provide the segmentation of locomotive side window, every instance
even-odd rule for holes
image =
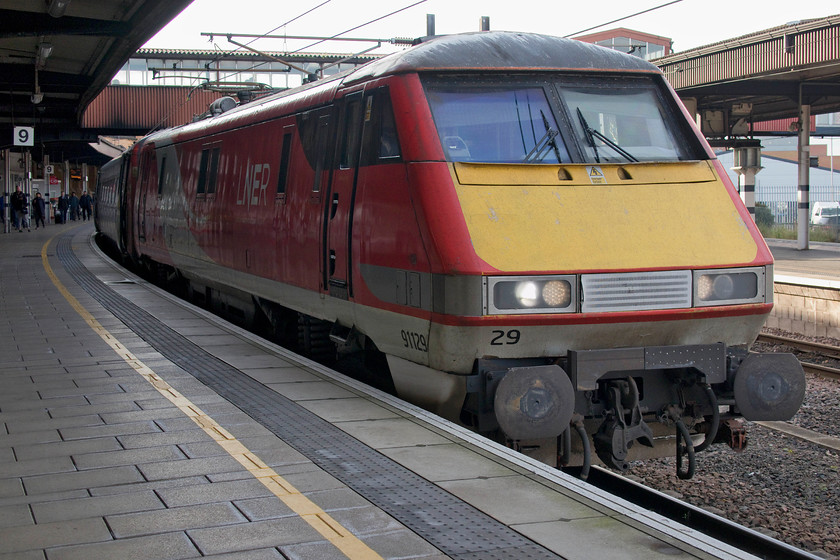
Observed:
[[[164,184],[167,179],[167,169],[166,165],[167,159],[165,156],[162,158],[160,170],[158,178],[158,196],[161,196],[163,192],[163,188]]]
[[[286,132],[283,136],[281,151],[281,155],[277,188],[276,194],[280,195],[285,193],[290,160],[292,137],[293,137],[292,132]]]
[[[206,193],[210,194],[215,193],[216,189],[218,174],[218,168],[220,156],[220,147],[216,147],[211,150],[208,178]]]
[[[395,121],[392,107],[390,97],[383,91],[380,96],[379,113],[379,159],[391,159],[400,157],[400,150]]]
[[[691,159],[698,159],[690,150],[689,145],[674,118],[662,103],[652,83],[642,80],[635,80],[604,85],[574,85],[558,84],[559,93],[563,100],[586,162],[605,163],[618,163],[640,161],[675,161]]]
[[[358,158],[360,137],[359,130],[361,122],[361,98],[360,94],[354,94],[348,101],[344,111],[343,134],[341,142],[340,169],[350,169],[356,167]]]
[[[570,157],[560,135],[559,128],[552,109],[542,86],[496,85],[481,86],[477,84],[468,86],[427,83],[426,88],[427,98],[434,118],[447,161],[468,161],[494,163],[549,163],[570,162]]]
[[[220,147],[202,149],[199,167],[199,175],[196,194],[211,194],[216,192],[218,166],[220,157]]]
[[[199,166],[199,174],[196,193],[200,195],[206,193],[207,169],[209,157],[209,150],[204,149],[206,150],[202,150],[201,155]]]
[[[361,160],[362,165],[374,165],[384,163],[393,163],[401,160],[401,152],[390,95],[387,88],[379,88],[366,96],[365,103],[363,145]]]

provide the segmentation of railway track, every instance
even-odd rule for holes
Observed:
[[[699,532],[728,544],[739,550],[752,554],[758,558],[796,560],[805,559],[814,560],[820,557],[743,526],[681,500],[676,499],[600,467],[592,466],[586,482]],[[575,469],[563,469],[572,474],[579,474]]]
[[[771,334],[767,334],[763,333],[758,337],[756,342],[775,345],[781,345],[789,347],[808,354],[812,354],[816,355],[817,359],[822,358],[836,361],[837,366],[815,363],[809,360],[804,360],[800,357],[803,368],[808,373],[836,380],[840,380],[840,347],[814,342],[802,340]]]
[[[837,360],[840,364],[840,347],[766,333],[758,336],[757,342],[788,347],[813,356],[817,359]],[[808,429],[800,427],[790,422],[756,422],[766,428],[819,445],[825,448],[840,452],[840,438],[827,435]],[[799,356],[804,370],[810,374],[833,380],[840,380],[840,369],[827,365],[810,362],[803,356]]]

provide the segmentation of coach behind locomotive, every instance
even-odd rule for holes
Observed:
[[[695,451],[717,440],[719,424],[731,429],[736,419],[779,420],[793,415],[804,397],[804,373],[793,356],[748,353],[772,305],[772,256],[726,175],[658,68],[640,59],[577,41],[524,33],[486,32],[434,38],[346,73],[247,103],[191,124],[154,134],[137,143],[127,155],[103,168],[97,219],[99,230],[135,262],[165,280],[183,281],[192,297],[245,319],[264,318],[302,350],[326,358],[355,353],[389,377],[400,396],[496,437],[548,463],[589,465],[591,442],[603,463],[624,470],[632,458],[676,452],[690,460],[679,476],[691,476]]]

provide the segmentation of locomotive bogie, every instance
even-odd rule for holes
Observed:
[[[772,256],[723,169],[656,68],[642,60],[574,41],[521,33],[493,32],[438,38],[340,75],[238,106],[221,104],[213,117],[144,138],[124,157],[102,169],[96,224],[101,235],[150,272],[183,282],[194,298],[246,322],[267,321],[274,332],[325,359],[353,355],[380,368],[400,396],[551,461],[551,456],[570,455],[572,429],[586,433],[602,461],[622,469],[641,447],[658,451],[679,430],[697,432],[717,415],[717,398],[737,418],[739,400],[750,415],[761,416],[776,405],[788,415],[801,401],[801,373],[792,362],[749,358],[743,352],[754,340],[772,306]]]

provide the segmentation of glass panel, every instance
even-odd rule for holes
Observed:
[[[168,180],[167,173],[168,173],[166,165],[166,157],[163,157],[162,160],[159,177],[158,178],[158,195],[162,195],[164,185]]]
[[[561,95],[567,105],[575,132],[587,162],[609,163],[635,161],[672,161],[690,159],[685,145],[676,141],[673,131],[676,126],[663,108],[653,87],[628,87],[621,84],[613,84],[617,87],[569,87],[559,86]]]
[[[220,148],[218,147],[212,149],[207,181],[207,193],[215,193],[218,175],[218,168],[220,153]]]
[[[345,169],[354,168],[357,164],[361,124],[361,94],[354,94],[352,99],[349,99],[345,108],[341,149],[340,168]]]
[[[398,158],[401,156],[400,148],[394,116],[390,98],[384,89],[378,93],[379,107],[380,140],[379,145],[379,160]]]
[[[567,151],[558,133],[559,129],[542,87],[503,86],[485,87],[466,87],[431,85],[427,90],[427,95],[447,160],[498,163],[553,163],[570,161]]]
[[[209,149],[204,149],[201,153],[201,157],[199,167],[199,176],[197,186],[197,194],[204,194],[206,191],[207,173],[207,169],[209,157]]]
[[[281,157],[279,169],[277,189],[277,194],[281,194],[285,193],[289,164],[291,150],[292,134],[291,132],[287,132],[283,136],[281,151]]]

